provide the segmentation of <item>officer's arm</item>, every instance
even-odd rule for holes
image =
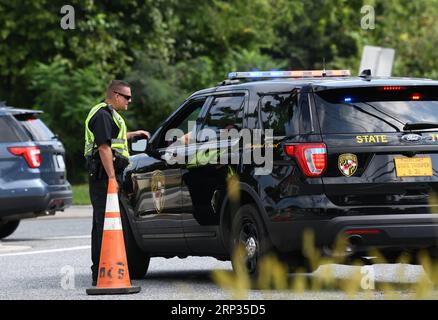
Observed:
[[[115,173],[113,161],[113,154],[111,149],[109,145],[107,144],[100,144],[98,148],[101,161],[104,167],[109,179],[115,179]]]
[[[139,130],[135,131],[127,132],[127,139],[130,139],[137,136],[141,136],[145,139],[149,139],[150,137],[150,133],[148,131],[142,130]]]

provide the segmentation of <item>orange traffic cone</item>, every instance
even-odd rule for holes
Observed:
[[[127,262],[125,246],[117,190],[117,181],[114,179],[109,179],[108,188],[104,226],[99,267],[97,287],[87,289],[86,293],[90,295],[119,294],[128,294],[140,292],[141,288],[137,286],[131,286],[128,266]]]

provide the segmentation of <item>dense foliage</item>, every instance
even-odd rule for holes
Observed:
[[[69,1],[75,10],[75,30],[63,30],[59,24],[63,16],[60,12],[66,1],[54,0],[14,1],[0,0],[0,100],[7,100],[9,105],[38,108],[45,111],[45,119],[66,145],[69,179],[76,183],[84,178],[82,157],[83,139],[83,122],[88,109],[101,98],[106,84],[112,78],[126,79],[133,84],[134,100],[126,117],[131,128],[139,127],[152,130],[191,92],[223,80],[229,71],[260,69],[302,69],[321,68],[324,59],[328,68],[348,68],[357,73],[363,45],[368,44],[396,48],[394,75],[438,78],[438,45],[438,0],[231,0],[180,0],[81,0]],[[375,11],[375,29],[363,29],[360,24],[365,14],[360,12],[364,5],[371,5]]]

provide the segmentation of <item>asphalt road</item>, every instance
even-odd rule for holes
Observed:
[[[40,299],[49,300],[64,299],[68,300],[87,299],[136,299],[145,300],[149,299],[166,300],[175,299],[202,300],[219,300],[235,298],[235,291],[219,287],[211,278],[212,271],[217,270],[231,271],[231,263],[218,261],[213,258],[190,257],[186,259],[171,258],[173,259],[152,258],[146,279],[133,281],[133,284],[141,286],[141,293],[134,295],[112,296],[87,296],[85,290],[91,286],[90,255],[91,207],[72,207],[64,213],[59,213],[55,216],[22,221],[16,232],[0,242],[0,300]],[[401,265],[375,265],[373,269],[376,283],[383,282],[393,284],[395,288],[388,294],[378,290],[361,290],[355,298],[387,299],[394,296],[403,299],[410,299],[416,297],[416,292],[407,285],[417,283],[423,276],[423,269],[419,266],[405,265],[405,277],[401,281],[397,269]],[[343,299],[352,298],[343,291],[330,289],[297,293],[287,290],[254,290],[244,291],[244,297],[251,299]],[[335,265],[321,267],[312,274],[302,275],[307,279],[314,279],[323,275],[326,267],[333,267],[336,280],[348,279],[359,267]],[[429,298],[438,298],[438,291],[433,291]],[[294,275],[289,278],[292,284]]]

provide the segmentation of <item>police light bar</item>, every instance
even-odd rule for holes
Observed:
[[[228,74],[228,79],[237,79],[260,78],[294,78],[317,77],[339,77],[350,76],[350,70],[306,70],[304,71],[265,71],[243,72],[232,72]]]

